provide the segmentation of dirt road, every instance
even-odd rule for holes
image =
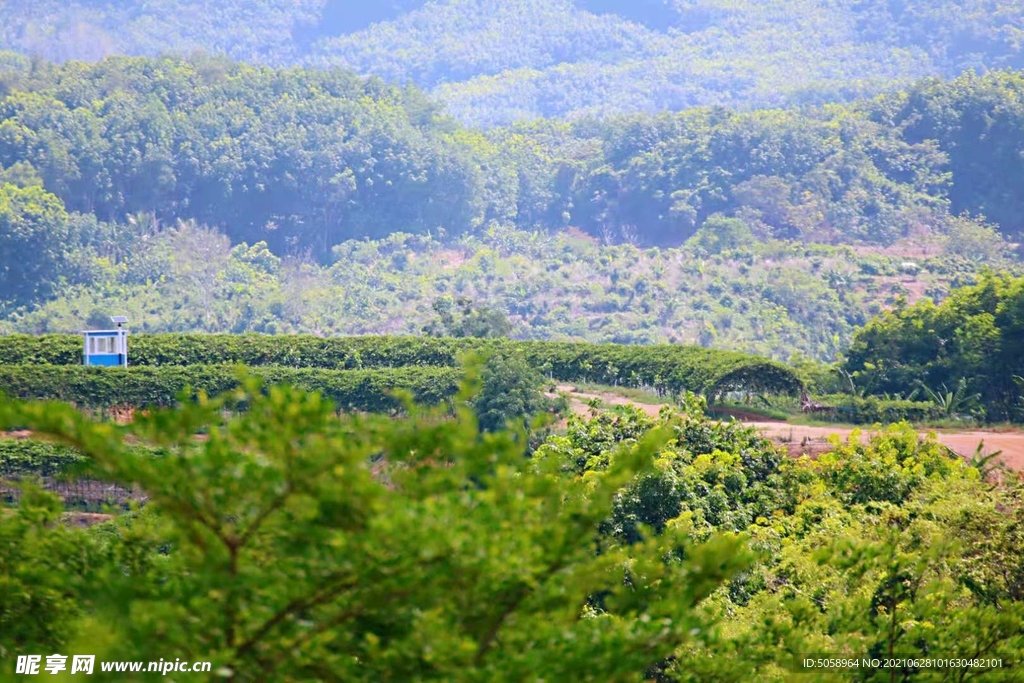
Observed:
[[[946,430],[930,430],[935,432],[940,442],[965,458],[973,457],[980,443],[984,444],[982,454],[1002,451],[999,460],[1010,469],[1024,472],[1024,431]],[[772,421],[738,413],[734,416],[741,421],[760,430],[765,436],[786,447],[793,456],[804,454],[815,456],[828,451],[830,447],[827,441],[828,436],[835,434],[845,440],[854,429],[850,427],[807,426],[778,421]],[[596,398],[600,400],[604,406],[631,404],[656,417],[662,405],[633,401],[610,392],[588,393],[577,392],[572,385],[560,385],[557,391],[569,393],[572,411],[585,415],[590,412],[586,402]],[[862,432],[869,433],[871,429],[865,428]]]
[[[935,430],[939,442],[966,458],[974,456],[979,445],[983,443],[982,454],[986,455],[1001,450],[999,459],[1005,466],[1018,471],[1024,470],[1024,433],[1011,431],[995,431],[973,430],[969,431]],[[804,453],[815,455],[828,451],[827,437],[835,433],[845,440],[853,430],[849,427],[804,426],[780,422],[755,421],[746,423],[757,428],[768,437],[787,446],[793,455]]]

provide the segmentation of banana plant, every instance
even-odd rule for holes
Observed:
[[[861,373],[857,372],[851,373],[840,367],[838,370],[845,380],[848,387],[848,393],[857,398],[865,398],[870,392],[870,386],[874,382],[870,382],[866,385],[858,385],[856,381],[861,377]]]
[[[956,419],[964,411],[969,409],[981,397],[980,393],[967,395],[967,378],[961,378],[957,384],[955,390],[951,390],[943,383],[941,392],[934,391],[925,384],[920,384],[928,399],[938,407],[944,416]]]
[[[969,466],[977,469],[982,479],[987,479],[994,472],[1003,469],[1003,465],[998,459],[1002,454],[1002,450],[996,451],[988,454],[984,454],[984,441],[982,440],[978,445],[973,456],[968,461]]]

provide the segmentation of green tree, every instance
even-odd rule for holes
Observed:
[[[10,184],[0,185],[0,305],[14,306],[30,304],[51,295],[58,283],[68,254],[70,233],[67,215],[59,199],[38,186],[22,188]]]
[[[76,622],[82,615],[82,602],[78,599],[79,592],[90,580],[89,570],[96,558],[97,543],[61,523],[63,508],[60,500],[30,485],[24,490],[18,510],[0,509],[0,565],[5,573],[0,586],[0,658],[5,662],[5,671],[0,671],[0,678],[5,678],[14,672],[6,664],[22,654],[37,654],[67,641],[74,636]]]
[[[501,311],[484,304],[477,304],[467,297],[454,298],[442,297],[435,300],[432,307],[439,318],[422,330],[430,336],[490,338],[508,337],[512,330],[512,325],[507,316]]]
[[[546,379],[520,356],[499,352],[492,355],[483,366],[480,392],[469,403],[476,415],[481,429],[488,432],[495,432],[511,428],[529,430],[533,418],[544,412],[554,409],[555,403],[547,398],[543,391]]]
[[[1024,279],[987,272],[977,285],[957,289],[939,306],[925,300],[911,307],[901,306],[874,319],[857,332],[844,364],[845,370],[865,378],[874,393],[907,392],[922,384],[943,411],[952,415],[977,400],[989,419],[1004,420],[1013,418],[1022,388],[1012,380],[1024,372],[1021,305],[1024,300]]]
[[[703,250],[709,254],[718,254],[726,250],[730,250],[750,245],[754,238],[750,229],[743,220],[736,218],[729,218],[717,214],[708,218],[696,234],[687,241],[687,245]]]

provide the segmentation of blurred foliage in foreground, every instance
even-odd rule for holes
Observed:
[[[60,501],[28,490],[18,508],[0,513],[0,561],[5,569],[4,600],[0,602],[0,647],[5,662],[22,653],[89,652],[107,659],[211,659],[220,675],[233,680],[701,680],[781,680],[792,674],[796,655],[1001,658],[1004,664],[989,680],[1013,680],[1024,645],[1024,505],[1020,481],[1005,474],[1000,485],[906,426],[895,426],[865,442],[856,436],[816,461],[791,461],[750,429],[706,420],[701,399],[689,396],[681,412],[652,419],[629,407],[569,421],[565,436],[553,436],[526,458],[524,441],[512,433],[482,431],[468,405],[474,394],[470,381],[451,414],[415,411],[400,419],[364,414],[340,417],[320,396],[286,388],[263,389],[251,382],[236,394],[153,412],[127,427],[91,423],[66,405],[0,403],[0,428],[18,424],[73,445],[89,459],[90,476],[142,488],[150,498],[144,507],[85,530],[62,525]],[[164,454],[153,458],[125,445],[128,433]],[[860,671],[855,680],[889,680],[891,671]],[[244,400],[248,410],[228,420],[223,410]],[[914,680],[937,680],[951,671],[923,671]]]

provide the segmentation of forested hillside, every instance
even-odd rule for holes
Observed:
[[[0,47],[53,59],[98,59],[113,54],[151,55],[200,49],[246,61],[275,65],[343,66],[400,84],[410,81],[435,92],[458,118],[473,123],[502,124],[525,118],[652,111],[715,104],[745,107],[845,100],[889,89],[928,75],[952,77],[966,70],[1024,67],[1021,45],[1024,10],[1018,3],[995,0],[835,0],[825,3],[814,0],[452,0],[391,0],[369,3],[356,0],[183,0],[157,2],[98,0],[9,0],[0,7]]]
[[[70,332],[114,307],[128,310],[143,329],[173,331],[417,332],[431,320],[436,297],[470,297],[511,313],[516,336],[629,342],[689,341],[787,357],[795,351],[829,359],[845,344],[854,328],[899,296],[941,298],[950,286],[970,283],[980,267],[1017,268],[1024,199],[1015,189],[1024,171],[1024,77],[1010,72],[918,83],[906,91],[843,106],[739,113],[717,108],[574,122],[543,121],[480,132],[461,127],[420,91],[358,78],[347,71],[253,67],[217,58],[111,58],[95,65],[33,61],[6,53],[0,71],[0,264],[5,329]]]

